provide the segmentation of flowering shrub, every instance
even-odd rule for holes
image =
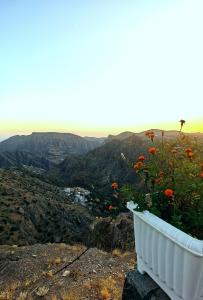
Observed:
[[[163,219],[182,230],[200,239],[203,239],[203,160],[202,145],[195,140],[190,139],[181,132],[185,121],[181,119],[181,129],[178,136],[175,140],[165,140],[164,132],[162,132],[161,140],[156,138],[154,132],[147,132],[146,135],[151,144],[148,150],[148,156],[145,157],[142,152],[133,165],[134,170],[139,176],[140,180],[138,184],[132,185],[124,185],[119,191],[120,198],[129,201],[134,201],[137,205],[137,211],[148,210]]]

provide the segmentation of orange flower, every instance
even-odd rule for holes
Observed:
[[[138,171],[139,169],[138,163],[136,163],[133,167],[135,171]]]
[[[152,142],[155,136],[154,132],[152,131],[147,131],[149,132],[145,132],[145,135],[149,138],[151,138]]]
[[[143,164],[140,160],[139,162],[138,160],[137,165],[139,168],[143,167]]]
[[[154,147],[150,147],[148,150],[149,153],[151,154],[155,154],[157,151],[158,150]]]
[[[110,212],[113,208],[113,206],[111,205],[110,206],[109,204],[108,209]]]
[[[194,155],[192,151],[188,152],[187,153],[188,157],[191,158],[192,158],[193,154]]]
[[[118,188],[118,184],[115,182],[113,182],[111,186],[113,190],[114,189],[117,189]]]
[[[167,197],[172,197],[174,193],[175,192],[171,189],[167,189],[164,191],[164,195]]]
[[[138,159],[140,161],[144,161],[145,159],[144,155],[140,155]]]
[[[186,148],[185,151],[187,153],[192,152],[192,149],[190,148]]]
[[[203,179],[203,173],[202,171],[199,175],[200,178]]]
[[[154,133],[150,133],[149,135],[149,139],[150,137],[152,142],[155,136],[155,134]]]

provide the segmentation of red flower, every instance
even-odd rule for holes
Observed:
[[[199,175],[200,178],[203,179],[203,173],[202,171]]]
[[[140,155],[138,159],[140,161],[144,161],[145,159],[144,155]]]
[[[174,193],[175,192],[171,189],[167,189],[164,191],[164,195],[167,197],[172,197]]]
[[[117,189],[118,188],[118,184],[115,182],[113,182],[111,186],[113,190],[114,189]]]
[[[192,152],[192,149],[188,147],[188,148],[185,149],[186,154],[187,153]]]
[[[110,212],[113,208],[113,206],[111,205],[110,206],[109,204],[108,209]]]
[[[148,150],[149,153],[151,154],[155,154],[157,151],[158,150],[154,147],[150,147]]]

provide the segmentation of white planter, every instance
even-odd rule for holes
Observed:
[[[128,202],[127,205],[128,209],[133,212],[134,220],[134,225],[135,241],[137,257],[137,268],[140,273],[147,273],[168,295],[173,300],[178,300],[182,299],[187,300],[203,300],[203,241],[192,237],[171,225],[147,211],[143,212],[133,211],[136,206],[133,202]]]

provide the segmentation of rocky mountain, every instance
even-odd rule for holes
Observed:
[[[25,152],[25,151],[44,158],[52,162],[57,163],[61,162],[68,155],[79,154],[83,154],[101,145],[102,141],[100,139],[88,140],[77,135],[72,134],[68,133],[59,133],[49,132],[45,133],[39,132],[35,132],[29,135],[17,135],[5,140],[0,143],[0,152],[4,152],[7,151],[12,152],[21,151]]]
[[[105,189],[108,189],[113,181],[117,181],[120,183],[128,182],[135,179],[136,174],[131,167],[128,162],[135,162],[139,154],[146,154],[148,140],[133,135],[123,140],[118,140],[118,139],[110,141],[99,147],[89,152],[83,156],[68,156],[62,163],[58,165],[56,169],[48,173],[49,176],[53,178],[57,178],[58,182],[62,181],[65,186],[80,186],[85,187],[91,190],[94,189],[103,193],[104,193]],[[121,152],[126,156],[127,160],[122,159]]]

